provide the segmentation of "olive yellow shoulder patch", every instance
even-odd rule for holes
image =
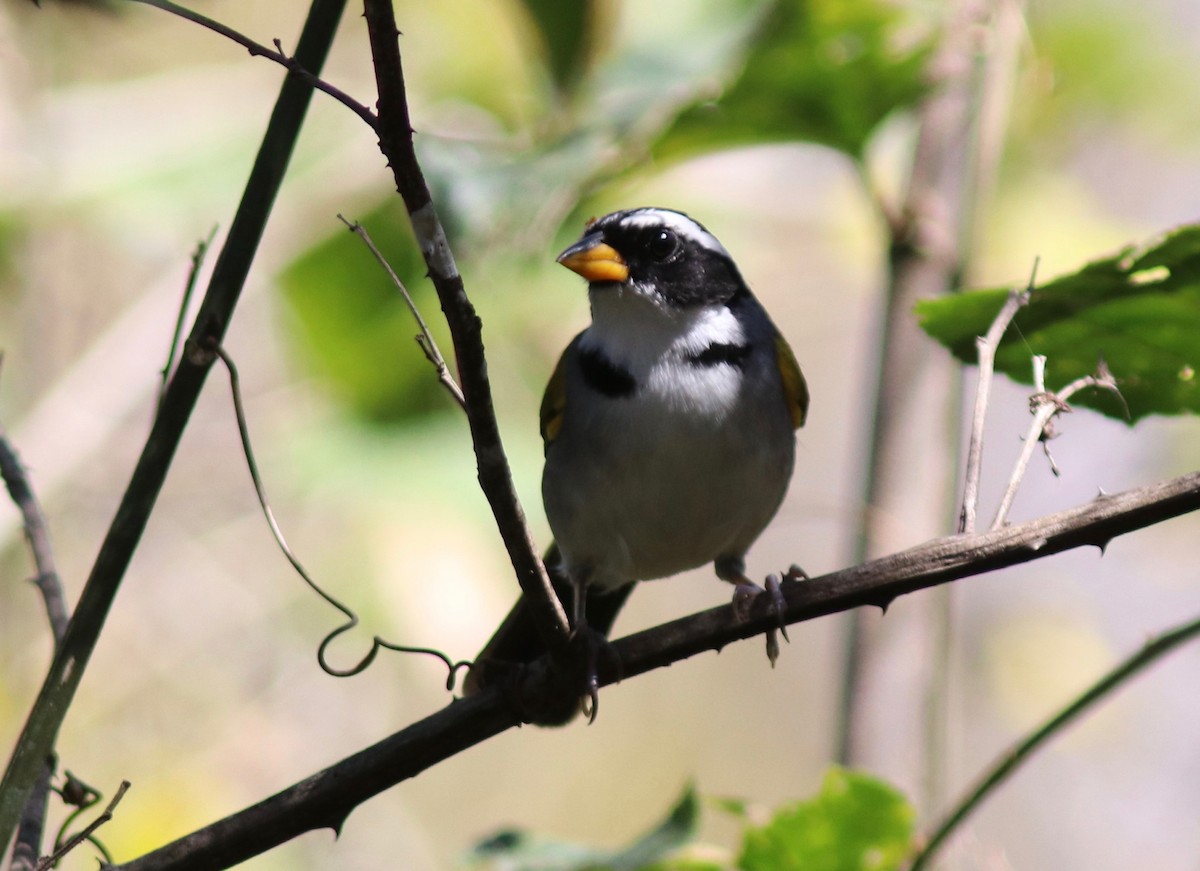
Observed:
[[[566,361],[571,345],[560,357],[543,395],[539,413],[540,431],[546,450],[556,438],[561,428],[566,407]]]
[[[809,394],[806,381],[791,349],[782,335],[777,332],[775,339],[777,362],[793,427],[795,429],[802,427],[805,422],[809,403]]]

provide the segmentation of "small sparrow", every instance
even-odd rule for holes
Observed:
[[[589,223],[581,239],[560,254],[557,261],[587,280],[593,322],[566,346],[547,387],[539,414],[546,455],[541,492],[555,543],[546,562],[566,575],[573,590],[574,625],[606,633],[625,596],[634,582],[662,578],[711,563],[718,577],[735,585],[734,607],[742,617],[761,590],[745,575],[745,554],[778,510],[793,471],[796,429],[804,423],[809,399],[806,383],[790,348],[750,290],[726,249],[702,224],[680,212],[661,208],[638,208],[613,213]],[[526,644],[522,652],[502,638],[521,624],[520,603],[479,658],[527,660],[535,649]]]

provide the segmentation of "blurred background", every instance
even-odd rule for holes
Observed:
[[[589,216],[632,205],[663,205],[691,212],[723,241],[797,353],[814,396],[788,501],[749,557],[754,575],[798,562],[813,576],[850,564],[859,513],[888,237],[867,186],[894,199],[904,188],[915,132],[910,93],[869,125],[856,163],[830,131],[765,121],[722,139],[702,113],[763,42],[754,32],[769,4],[754,0],[589,3],[588,33],[553,37],[544,4],[475,0],[396,2],[417,140],[469,290],[481,314],[505,445],[538,541],[550,540],[540,505],[537,403],[559,352],[588,319],[585,288],[553,260]],[[69,600],[76,599],[148,429],[192,250],[215,227],[221,245],[279,87],[281,69],[200,28],[140,4],[3,0],[0,15],[0,414],[45,507]],[[365,628],[334,645],[335,663],[357,662],[374,634],[471,658],[509,608],[517,589],[475,477],[467,427],[411,339],[416,329],[376,264],[335,215],[361,220],[397,265],[429,321],[440,318],[374,135],[344,107],[318,94],[225,346],[241,368],[251,432],[274,509],[295,551],[321,582],[363,614]],[[441,665],[385,654],[362,676],[337,681],[317,669],[315,646],[341,619],[302,585],[272,542],[244,468],[226,378],[214,370],[59,742],[61,765],[109,795],[123,777],[134,785],[101,836],[119,861],[131,858],[266,796],[447,704]],[[319,831],[246,864],[254,869],[451,869],[475,841],[510,825],[597,846],[625,843],[658,820],[689,781],[705,796],[735,796],[768,806],[814,793],[833,754],[845,618],[800,624],[773,671],[756,639],[608,689],[595,725],[513,730],[381,795],[352,814],[339,840]],[[1200,199],[1200,7],[1188,0],[1030,0],[1019,32],[1003,156],[977,222],[969,285],[1025,284],[1035,256],[1045,279],[1196,218]],[[1105,557],[1083,550],[956,584],[944,802],[1001,750],[1156,632],[1193,616],[1200,601],[1194,517],[1114,540]],[[1187,648],[1141,678],[1036,760],[983,809],[956,846],[952,868],[1196,869],[1200,851],[1199,649]],[[1200,430],[1194,420],[1150,418],[1133,427],[1082,410],[1065,419],[1053,447],[1061,478],[1036,460],[1013,513],[1019,521],[1197,468]],[[922,702],[933,655],[927,592],[896,601],[882,618],[867,673],[864,767],[903,788],[928,822]],[[0,743],[7,755],[49,663],[50,643],[14,507],[0,500]],[[729,592],[706,570],[640,587],[616,627],[621,635],[727,601]],[[1001,382],[993,399],[981,518],[989,521],[1027,425],[1026,390]],[[303,3],[215,0],[197,8],[262,42],[295,46]],[[374,90],[364,22],[352,4],[323,77],[370,106]],[[879,20],[897,63],[922,60],[943,8],[930,2],[893,7]],[[889,517],[889,540],[906,547],[953,528],[950,497],[913,492],[913,509]],[[914,444],[913,469],[953,462],[943,439]],[[703,840],[732,846],[735,826],[716,811],[706,814]]]

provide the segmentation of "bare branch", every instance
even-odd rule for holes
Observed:
[[[55,648],[60,647],[68,622],[68,612],[63,587],[55,565],[45,517],[22,465],[4,430],[0,426],[0,473],[11,497],[21,513],[36,572],[35,583],[39,590],[47,613]],[[54,753],[50,747],[23,808],[17,830],[11,865],[14,871],[34,868],[43,841],[50,783],[55,767]]]
[[[1056,436],[1052,426],[1053,419],[1058,415],[1072,410],[1067,401],[1076,393],[1084,388],[1095,387],[1109,390],[1120,396],[1116,383],[1103,360],[1099,362],[1097,374],[1079,377],[1056,393],[1045,389],[1046,358],[1040,354],[1033,357],[1034,378],[1036,393],[1029,399],[1034,418],[1027,433],[1019,456],[990,529],[996,529],[1004,524],[1033,454],[1039,444],[1045,447],[1047,441]],[[1057,475],[1058,471],[1049,455],[1049,450],[1045,449],[1053,471]]]
[[[202,26],[244,47],[251,56],[263,57],[276,63],[295,74],[311,88],[324,92],[349,108],[373,129],[377,129],[378,119],[369,109],[338,88],[320,78],[308,69],[297,57],[285,54],[280,39],[273,40],[274,51],[220,22],[167,0],[129,0],[157,8]]]
[[[459,752],[519,724],[522,706],[562,691],[550,657],[531,665],[513,687],[490,686],[476,695],[455,702],[435,714],[253,806],[111,871],[189,871],[230,867],[310,830],[326,827],[336,830],[359,803]],[[1102,547],[1112,538],[1200,508],[1200,471],[1125,493],[1104,496],[1074,509],[987,533],[938,539],[912,549],[808,581],[784,584],[787,623],[791,624],[866,605],[884,605],[900,595],[1087,545]],[[779,627],[765,599],[746,622],[738,619],[727,604],[614,641],[621,667],[602,667],[602,684],[632,677]]]
[[[391,168],[449,326],[476,459],[479,482],[491,508],[520,585],[531,604],[538,630],[551,651],[564,646],[569,632],[568,621],[536,549],[516,492],[495,414],[482,337],[482,323],[468,297],[415,152],[394,10],[391,0],[363,0],[378,90],[380,147]]]
[[[1036,260],[1026,289],[1022,292],[1012,291],[990,327],[986,335],[977,339],[978,363],[979,372],[964,479],[964,489],[958,529],[960,533],[975,533],[980,478],[982,467],[984,430],[992,380],[994,374],[995,354],[1000,341],[1016,314],[1029,300],[1036,278],[1037,264]]]
[[[35,582],[41,594],[47,613],[56,647],[61,643],[68,621],[68,616],[64,593],[54,560],[46,520],[23,467],[4,430],[0,426],[0,474],[14,503],[22,515],[26,538],[29,544],[36,572]]]
[[[0,854],[7,849],[20,815],[66,715],[156,500],[215,356],[185,353],[166,391],[154,423],[57,652],[0,783]],[[245,190],[192,329],[190,347],[219,344],[231,318],[263,232],[314,91],[296,76],[286,77]],[[299,43],[297,56],[306,68],[320,71],[344,9],[345,0],[313,0]]]
[[[399,291],[411,313],[417,322],[420,332],[416,339],[426,357],[435,368],[439,381],[451,395],[462,409],[466,410],[465,400],[461,389],[451,374],[438,346],[407,288],[375,244],[367,230],[357,221],[350,222],[342,214],[336,216],[365,243],[368,249],[387,273],[395,286]]]
[[[47,871],[55,866],[60,859],[83,842],[90,839],[98,828],[111,820],[113,813],[130,786],[129,781],[122,781],[112,799],[101,814],[86,827],[71,838],[51,855],[38,863],[36,871]]]

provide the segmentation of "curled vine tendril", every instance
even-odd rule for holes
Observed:
[[[395,644],[375,635],[370,649],[357,664],[346,668],[337,668],[328,661],[326,651],[334,640],[357,627],[361,620],[355,612],[316,583],[289,546],[270,506],[254,455],[248,429],[237,368],[229,354],[214,342],[207,349],[221,360],[229,375],[236,419],[243,450],[260,507],[278,547],[307,586],[327,603],[345,616],[346,622],[332,630],[321,642],[317,650],[317,661],[322,670],[333,677],[345,678],[359,674],[369,667],[381,648],[396,652],[428,655],[441,660],[448,670],[446,685],[448,691],[454,691],[459,671],[472,665],[469,661],[455,661],[441,651],[431,648]]]

